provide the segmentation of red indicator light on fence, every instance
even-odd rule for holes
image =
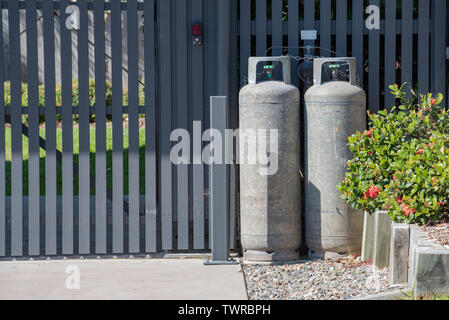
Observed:
[[[192,40],[192,44],[195,46],[202,46],[202,25],[200,24],[193,24],[192,27],[192,36],[193,36]]]
[[[193,24],[192,27],[192,35],[196,36],[200,36],[201,34],[202,29],[202,25],[200,24]]]

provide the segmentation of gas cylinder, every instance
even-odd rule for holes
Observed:
[[[309,256],[313,258],[332,258],[340,254],[359,253],[361,248],[363,228],[363,214],[354,209],[341,198],[336,186],[344,179],[348,161],[353,157],[347,145],[349,137],[358,131],[363,132],[366,127],[366,97],[364,91],[356,84],[356,58],[319,58],[314,60],[314,84],[305,94],[305,221],[306,245],[309,250]]]
[[[300,159],[300,134],[299,130],[300,116],[299,102],[300,98],[299,90],[290,83],[290,57],[249,57],[249,84],[240,90],[239,97],[239,137],[241,238],[241,243],[244,251],[243,258],[248,261],[285,261],[298,259],[298,249],[301,243],[301,218]],[[256,71],[258,62],[269,62],[282,63],[283,71],[283,81],[268,81],[257,83]],[[269,158],[269,162],[262,158]]]

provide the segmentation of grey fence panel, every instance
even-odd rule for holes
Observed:
[[[426,1],[420,0],[419,5],[418,11],[419,19],[418,44],[419,42],[418,51],[418,58],[419,62],[418,67],[418,89],[419,93],[424,94],[428,93],[431,85],[429,84],[430,78],[430,19],[430,2]]]
[[[61,0],[60,26],[61,38],[61,62],[62,94],[62,147],[63,151],[62,156],[62,192],[63,196],[62,203],[62,250],[63,254],[73,254],[73,163],[73,128],[72,105],[72,71],[71,30],[64,25],[66,21],[64,12],[69,4],[69,0]]]
[[[373,113],[377,112],[380,108],[380,85],[379,81],[380,53],[380,30],[376,29],[370,29],[369,32],[369,77],[368,81],[370,89],[368,95],[368,101],[369,111]],[[380,7],[380,0],[371,0],[369,4]]]
[[[296,0],[289,0],[288,3],[288,54],[292,56],[298,56],[299,52],[298,45],[299,47],[299,23],[298,19],[299,13],[299,2]],[[298,63],[296,60],[292,60],[292,73],[295,74],[298,67]],[[296,76],[292,76],[292,84],[298,87],[298,79]]]
[[[156,108],[156,67],[155,44],[155,28],[154,13],[155,5],[154,0],[146,0],[144,4],[145,28],[144,36],[145,56],[145,118],[146,122],[145,131],[145,208],[145,251],[151,253],[157,251],[157,230],[156,226],[157,222],[157,175],[156,122],[157,117]]]
[[[201,145],[193,143],[192,187],[192,200],[193,222],[193,249],[205,249],[205,244],[204,201],[204,167],[201,160]],[[203,47],[192,47],[191,67],[192,95],[192,121],[198,121],[202,129],[203,127],[203,114],[204,102],[203,98],[205,94],[203,84],[205,70],[204,65],[205,56]],[[203,12],[206,8],[203,1],[199,0],[192,0],[192,23],[205,23]],[[199,136],[194,127],[192,137],[193,141],[201,141],[201,136]],[[208,34],[206,36],[214,36]]]
[[[410,98],[411,94],[410,89],[412,89],[413,81],[413,6],[414,8],[413,0],[402,0],[402,24],[401,37],[402,41],[401,48],[401,83],[408,82],[404,88],[406,91],[406,96]]]
[[[21,104],[21,78],[20,43],[19,39],[20,35],[19,24],[19,7],[17,0],[9,0],[9,20],[10,52],[11,74],[11,167],[11,196],[11,238],[11,256],[21,256],[23,253],[23,235],[22,186],[22,136],[21,125],[22,121]]]
[[[115,0],[111,4],[111,31],[112,35],[111,39],[112,53],[112,111],[113,149],[112,153],[113,187],[112,221],[113,227],[112,233],[113,241],[113,253],[124,253],[124,223],[123,186],[124,182],[123,169],[123,112],[121,107],[123,102],[122,87],[122,30],[120,1]]]
[[[79,29],[77,34],[78,44],[78,61],[79,105],[79,170],[78,174],[79,184],[79,209],[78,213],[79,217],[78,235],[79,239],[79,254],[87,254],[91,253],[90,218],[91,209],[90,204],[90,146],[90,121],[89,82],[89,68],[88,45],[88,27]],[[87,0],[78,0],[80,16],[80,26],[88,26],[88,21]]]
[[[389,86],[396,83],[396,41],[397,37],[396,32],[396,0],[386,1],[385,8],[385,55],[384,53],[385,61],[385,86],[384,90],[385,94],[385,107],[390,110],[395,104],[395,98],[390,92]]]
[[[56,139],[56,109],[55,86],[55,52],[54,29],[53,0],[47,0],[43,2],[44,48],[45,80],[45,131],[46,147],[45,170],[45,210],[46,255],[55,255],[57,252],[57,200],[56,202],[57,190]]]
[[[176,116],[177,128],[188,130],[188,113],[189,107],[188,100],[188,59],[189,55],[187,50],[188,46],[187,42],[188,38],[189,25],[187,17],[189,12],[187,2],[182,0],[176,0],[176,86],[177,90],[176,99]],[[189,179],[188,164],[184,163],[176,165],[177,191],[177,200],[176,204],[177,216],[177,250],[189,249],[189,203],[188,199],[189,183]]]
[[[0,257],[5,256],[6,254],[6,186],[6,175],[5,140],[5,103],[4,99],[0,99]],[[0,49],[0,97],[4,97],[4,66],[4,51]],[[1,30],[0,35],[0,47],[3,48],[4,41],[3,38],[3,30]],[[0,26],[3,26],[3,15],[0,15]]]
[[[347,0],[340,0],[336,2],[336,48],[337,56],[347,56],[347,18]]]
[[[327,22],[331,20],[332,0],[321,0],[320,5],[320,47],[321,47],[320,51],[320,55],[327,57],[331,56],[331,52],[329,51],[331,47],[331,41],[332,27],[331,23]]]
[[[447,23],[446,17],[447,11],[447,1],[443,0],[433,0],[432,11],[433,22],[432,35],[432,82],[431,89],[434,94],[445,93],[447,89],[446,85],[446,73],[443,66],[445,66],[446,61],[445,52],[446,45]],[[449,100],[447,97],[445,98],[446,104]]]
[[[40,255],[40,170],[39,166],[40,162],[39,151],[39,108],[38,85],[38,68],[37,61],[38,55],[37,48],[37,21],[36,0],[26,1],[27,50],[27,70],[28,92],[28,113],[29,135],[28,139],[29,145],[28,178],[28,192],[29,196],[28,207],[28,256]]]
[[[159,28],[159,60],[161,71],[159,74],[160,91],[159,95],[160,113],[160,176],[161,174],[160,186],[162,222],[162,250],[172,250],[172,167],[170,159],[170,140],[172,109],[172,79],[171,75],[172,71],[171,60],[171,1],[159,0],[157,6],[158,10]]]
[[[95,199],[96,203],[95,208],[95,242],[96,248],[95,252],[98,254],[106,253],[107,245],[107,217],[106,194],[106,117],[105,88],[105,47],[104,18],[104,0],[98,0],[94,2],[94,20],[95,62],[95,117],[96,121],[95,134],[96,147],[95,154]]]
[[[128,164],[129,186],[129,253],[140,253],[140,228],[139,213],[139,112],[138,108],[139,104],[138,87],[138,41],[137,4],[137,0],[128,0],[127,20],[128,34],[128,83],[129,101],[128,105],[129,115],[129,154]]]

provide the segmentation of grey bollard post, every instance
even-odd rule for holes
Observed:
[[[215,145],[214,147],[222,147],[222,155],[221,159],[211,159],[210,170],[210,216],[211,232],[210,236],[212,256],[211,260],[205,260],[204,265],[230,264],[234,264],[238,262],[229,259],[229,214],[228,191],[228,167],[227,169],[225,150],[226,150],[225,131],[227,127],[227,96],[210,96],[210,124],[211,130],[217,130],[222,138],[221,145]]]

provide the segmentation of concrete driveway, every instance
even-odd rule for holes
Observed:
[[[242,300],[247,298],[244,280],[240,265],[203,266],[203,260],[195,259],[125,259],[79,260],[27,261],[0,261],[0,299],[151,299],[158,299],[171,300],[176,299],[199,300]]]

